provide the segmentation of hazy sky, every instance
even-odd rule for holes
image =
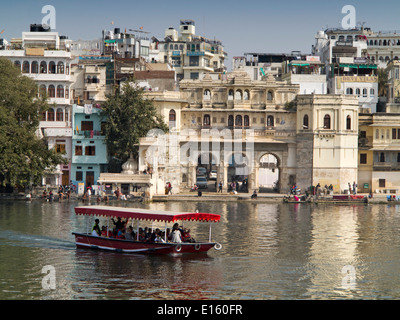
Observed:
[[[15,0],[8,2],[0,0],[0,33],[4,28],[4,33],[0,36],[9,40],[14,37],[21,37],[22,31],[29,31],[30,23],[40,23],[46,14],[42,14],[42,6],[53,5],[56,10],[56,31],[74,40],[99,38],[103,29],[112,29],[117,26],[123,30],[142,28],[153,36],[163,39],[165,30],[169,27],[179,28],[179,19],[190,19],[195,21],[197,35],[222,41],[228,56],[227,65],[230,66],[232,57],[248,52],[260,52],[289,53],[296,50],[306,53],[310,52],[317,31],[332,27],[340,27],[343,18],[342,9],[344,5],[353,5],[356,9],[356,22],[362,22],[376,31],[400,30],[400,1],[359,0],[355,1],[297,0],[244,0],[238,1],[204,0],[200,1],[186,0],[115,0],[111,1],[99,0],[65,0],[61,1],[39,0]]]

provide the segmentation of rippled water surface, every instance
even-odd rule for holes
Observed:
[[[75,215],[74,208],[79,202],[48,203],[44,202],[14,202],[2,201],[0,205],[0,299],[222,299],[400,299],[400,206],[374,205],[335,206],[329,205],[237,202],[185,202],[141,204],[131,203],[112,204],[162,210],[195,211],[221,214],[221,222],[212,226],[212,238],[224,245],[220,251],[210,250],[208,254],[200,256],[188,255],[180,257],[121,254],[75,248],[72,231],[84,231],[93,222],[85,217]],[[185,227],[190,227],[196,239],[207,240],[209,236],[209,223],[185,222]],[[46,274],[41,271],[44,266],[54,266],[56,278],[56,290],[43,289],[42,281]],[[107,225],[106,220],[101,219],[101,224]]]

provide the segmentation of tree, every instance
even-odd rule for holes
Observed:
[[[49,150],[45,139],[40,139],[36,133],[38,129],[41,114],[48,109],[48,105],[46,101],[46,97],[39,98],[37,84],[31,79],[22,75],[20,70],[13,65],[8,59],[0,58],[0,183],[4,186],[7,184],[13,187],[20,186],[26,186],[39,183],[46,169],[53,168],[58,164],[66,162],[61,155],[56,154],[55,150]]]
[[[112,94],[107,96],[107,100],[102,106],[102,115],[106,120],[105,130],[108,153],[114,160],[111,160],[109,166],[110,171],[118,171],[115,167],[115,159],[121,164],[127,160],[131,154],[137,159],[139,139],[146,136],[151,129],[160,129],[167,133],[168,127],[164,122],[161,116],[157,111],[152,101],[144,98],[143,93],[143,89],[136,86],[135,80],[132,79],[126,82]]]

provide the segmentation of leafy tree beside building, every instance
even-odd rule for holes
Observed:
[[[124,83],[120,87],[115,90],[115,93],[107,96],[107,101],[102,104],[102,114],[106,121],[105,130],[108,153],[112,158],[109,164],[109,172],[120,172],[121,166],[132,154],[136,160],[138,157],[138,149],[139,139],[146,136],[151,129],[160,129],[167,133],[168,127],[164,122],[161,116],[157,111],[151,100],[145,99],[143,89],[137,86],[133,79]]]
[[[0,58],[0,184],[3,186],[21,187],[33,184],[39,184],[46,169],[55,168],[58,164],[66,162],[61,155],[57,154],[54,149],[49,150],[46,141],[37,135],[41,114],[49,108],[45,97],[38,97],[38,88],[34,80],[22,75],[20,70],[13,65],[8,59]]]

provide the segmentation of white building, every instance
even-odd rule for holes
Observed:
[[[31,78],[38,84],[38,95],[47,94],[48,100],[50,107],[48,111],[43,114],[41,118],[39,135],[46,137],[50,148],[55,147],[57,152],[64,153],[67,159],[71,159],[71,150],[70,150],[72,135],[71,118],[72,114],[70,97],[70,93],[72,82],[70,74],[71,62],[71,53],[65,50],[65,42],[60,38],[56,32],[49,32],[33,31],[33,32],[22,32],[22,41],[23,47],[19,50],[0,50],[0,56],[5,57],[12,61],[17,67],[21,68],[22,74]],[[69,184],[71,164],[64,165],[59,165],[55,174],[51,174],[44,178],[43,183],[49,185]]]

